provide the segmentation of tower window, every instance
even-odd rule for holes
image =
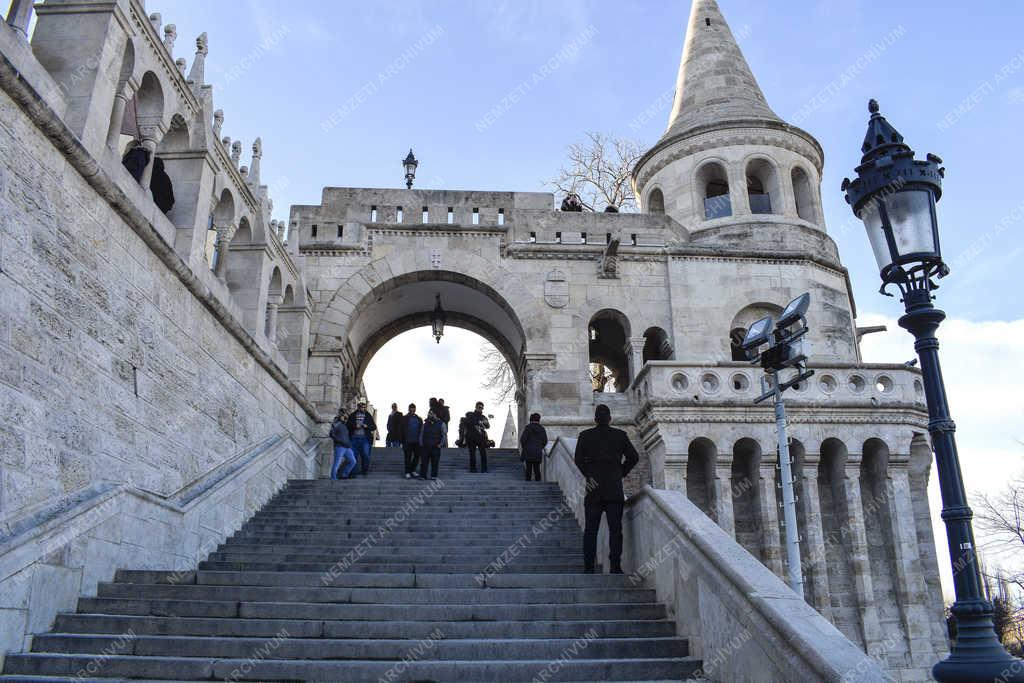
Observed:
[[[536,236],[536,232],[531,231],[529,234],[529,242],[534,243],[537,241]]]
[[[709,220],[731,216],[732,212],[729,184],[724,166],[717,162],[711,162],[702,166],[697,174],[696,183],[703,196],[704,212],[704,219]]]
[[[374,205],[375,206],[371,206],[370,215],[370,222],[377,222],[378,218],[377,217],[377,207]]]
[[[343,226],[342,224],[338,224],[337,229],[337,236],[340,240],[343,236]]]
[[[705,18],[705,20],[706,26],[710,27],[711,25],[711,19],[709,18]]]
[[[630,237],[630,243],[635,246],[637,243],[637,235],[635,234],[631,234]]]
[[[401,206],[396,207],[396,221],[400,223],[404,221],[404,214],[402,205]]]
[[[581,243],[586,244],[587,242],[587,233],[585,232],[581,232]]]
[[[479,208],[473,208],[472,213],[472,225],[479,225],[480,221]]]
[[[454,211],[453,207],[447,207],[447,224],[454,224]]]
[[[558,244],[562,242],[562,233],[559,231],[555,233],[555,240]]]
[[[606,244],[610,244],[612,240],[611,239],[611,233],[609,232],[607,233],[606,234]]]
[[[427,206],[423,206],[422,209],[422,222],[425,224],[429,222],[429,210]]]
[[[502,227],[505,223],[505,214],[503,208],[498,208],[498,225]]]
[[[318,225],[316,224],[312,224],[311,227],[311,237],[316,239],[318,230]]]

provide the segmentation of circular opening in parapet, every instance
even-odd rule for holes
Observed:
[[[864,378],[859,375],[850,375],[848,382],[848,386],[851,392],[855,393],[859,393],[863,392],[866,386],[866,382]]]
[[[673,390],[679,393],[683,393],[689,388],[689,380],[685,374],[678,372],[672,375],[670,379],[670,385]]]
[[[822,391],[827,394],[833,393],[837,389],[838,384],[835,378],[830,375],[822,375],[819,380],[819,386]]]
[[[885,375],[881,375],[876,378],[875,385],[877,390],[881,393],[889,393],[893,391],[894,387],[894,383],[892,379]]]
[[[717,392],[720,386],[720,381],[717,375],[713,373],[706,373],[702,375],[700,382],[701,388],[705,393],[711,394]]]
[[[744,373],[736,373],[731,377],[730,382],[733,391],[738,392],[746,392],[751,386],[750,380]]]

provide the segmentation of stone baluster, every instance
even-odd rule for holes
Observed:
[[[643,351],[646,341],[646,337],[630,337],[628,340],[624,350],[631,361],[632,371],[630,379],[635,379],[643,366]]]
[[[6,22],[9,26],[18,31],[27,38],[28,28],[31,18],[33,6],[33,0],[13,0],[6,18]]]

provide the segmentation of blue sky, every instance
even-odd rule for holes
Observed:
[[[248,145],[259,134],[264,142],[263,175],[282,219],[292,203],[319,203],[322,186],[399,187],[403,179],[400,161],[411,146],[420,160],[417,188],[540,191],[562,162],[566,146],[591,130],[654,142],[665,128],[689,10],[687,0],[633,2],[566,0],[311,2],[152,0],[148,7],[179,27],[176,53],[191,61],[195,35],[209,32],[208,82],[213,83],[216,106],[226,111],[223,133]],[[1019,162],[1024,148],[1019,128],[1024,117],[1024,4],[999,0],[887,3],[826,0],[720,0],[720,5],[772,107],[782,117],[815,135],[825,150],[826,166],[822,191],[827,225],[851,274],[862,325],[885,321],[892,331],[866,338],[864,353],[867,360],[902,361],[913,356],[911,339],[894,325],[902,306],[877,294],[878,275],[861,225],[853,219],[838,187],[859,161],[870,96],[880,100],[883,112],[919,154],[938,153],[948,169],[939,209],[944,252],[953,270],[938,293],[938,303],[956,319],[942,329],[949,392],[958,423],[965,480],[972,491],[996,491],[1023,464],[1024,414],[1018,388],[1024,368],[1024,355],[1016,341],[1024,332],[1024,297],[1006,288],[1020,258],[1024,208]],[[419,353],[410,335],[385,346],[368,370],[372,399],[386,410],[397,379],[385,370],[410,361],[432,367],[448,358],[424,330]],[[475,360],[477,340],[455,334],[446,339],[462,366]],[[476,394],[471,387],[448,391],[453,403],[471,403]]]

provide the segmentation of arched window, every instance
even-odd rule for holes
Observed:
[[[282,300],[282,276],[279,268],[275,266],[271,276],[268,288],[266,309],[264,319],[264,334],[272,343],[276,343],[277,339],[277,309]]]
[[[594,392],[622,392],[627,390],[630,381],[629,364],[626,349],[627,341],[630,335],[630,328],[628,320],[621,312],[610,309],[606,309],[594,314],[588,326],[589,350],[589,368]]]
[[[664,196],[661,190],[656,188],[649,193],[647,201],[647,212],[650,214],[665,214],[665,209]]]
[[[747,191],[750,209],[752,214],[766,214],[779,213],[782,203],[779,194],[779,188],[778,175],[773,165],[765,159],[753,159],[747,164],[746,173]]]
[[[710,220],[725,217],[732,215],[732,211],[727,173],[725,168],[720,162],[710,162],[700,167],[697,173],[696,180],[699,193],[703,203],[705,220]]]
[[[651,327],[644,333],[645,341],[642,356],[643,362],[645,363],[651,360],[674,360],[674,351],[668,337],[667,333],[661,327]]]
[[[730,356],[732,361],[743,361],[747,360],[740,347],[750,325],[767,316],[771,316],[777,319],[783,308],[772,303],[754,303],[743,308],[736,314],[730,326],[729,334]]]
[[[794,167],[791,173],[791,176],[797,213],[800,218],[810,222],[817,222],[817,215],[815,204],[814,194],[810,180],[806,172],[801,167]]]

